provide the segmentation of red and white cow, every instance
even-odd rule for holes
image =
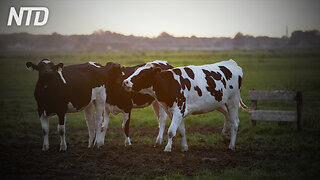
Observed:
[[[182,151],[187,151],[188,147],[185,134],[185,128],[183,118],[189,115],[206,113],[215,110],[222,112],[225,117],[225,123],[222,131],[222,135],[226,140],[231,133],[229,148],[233,150],[235,147],[236,136],[239,122],[238,113],[239,103],[244,110],[249,110],[242,101],[240,95],[241,84],[243,76],[242,70],[234,60],[228,61],[223,61],[218,63],[199,66],[178,67],[173,69],[165,70],[155,67],[152,63],[148,63],[144,66],[137,69],[131,76],[124,80],[123,84],[128,91],[138,92],[148,94],[154,97],[162,106],[170,117],[172,121],[168,131],[168,143],[163,151],[171,152],[173,139],[178,129],[182,137]]]

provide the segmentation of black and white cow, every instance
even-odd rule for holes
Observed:
[[[157,138],[156,143],[161,144],[163,140],[163,135],[165,127],[167,116],[164,110],[157,102],[153,97],[147,94],[136,92],[130,92],[126,91],[122,85],[123,80],[133,74],[136,69],[145,65],[146,64],[142,64],[132,67],[122,67],[121,69],[116,66],[110,75],[112,77],[106,86],[106,103],[104,120],[104,124],[102,128],[101,136],[97,142],[98,147],[104,144],[104,140],[106,131],[108,126],[109,118],[109,113],[116,115],[123,112],[123,120],[122,127],[124,131],[125,137],[125,146],[131,145],[129,134],[129,129],[131,110],[133,108],[143,108],[148,106],[152,104],[153,109],[156,115],[159,122],[159,132]],[[164,61],[155,61],[150,63],[155,67],[165,70],[173,68],[172,66],[168,64]],[[107,64],[115,64],[110,62]]]
[[[183,118],[189,115],[206,113],[215,110],[222,112],[225,117],[225,122],[222,134],[223,138],[228,138],[228,134],[231,133],[231,137],[229,146],[230,150],[235,148],[235,144],[239,121],[238,112],[239,103],[246,111],[248,109],[241,100],[240,91],[243,74],[242,70],[234,60],[224,61],[218,63],[199,66],[194,66],[180,67],[163,71],[159,68],[155,67],[152,63],[148,63],[144,66],[137,69],[131,76],[124,80],[123,85],[130,91],[148,94],[157,99],[172,120],[171,124],[168,130],[168,142],[164,151],[170,152],[172,148],[172,141],[178,129],[182,137],[182,151],[187,151],[188,147],[185,134],[185,128]]]
[[[60,150],[66,150],[67,148],[65,137],[65,120],[66,122],[65,114],[84,110],[89,132],[89,147],[92,147],[95,136],[95,129],[98,129],[97,136],[100,136],[100,132],[105,104],[106,97],[105,90],[105,85],[108,78],[108,74],[112,72],[113,66],[121,66],[118,64],[111,64],[106,66],[102,66],[96,63],[91,62],[83,64],[74,65],[63,67],[63,62],[56,65],[51,61],[47,59],[42,59],[37,65],[30,62],[26,63],[27,68],[31,68],[38,71],[38,80],[35,87],[34,96],[37,102],[38,108],[38,114],[40,118],[41,124],[44,134],[43,150],[45,151],[49,149],[49,125],[48,118],[56,114],[59,118],[58,131],[61,139]],[[94,115],[94,105],[96,113]],[[61,72],[58,68],[62,68]]]

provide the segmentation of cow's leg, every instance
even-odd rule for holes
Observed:
[[[156,140],[156,144],[160,144],[161,145],[163,141],[163,136],[165,128],[166,118],[167,120],[167,115],[165,111],[159,104],[160,103],[154,102],[153,102],[152,106],[155,113],[157,117],[159,124],[159,130],[158,135]]]
[[[181,151],[185,152],[188,151],[188,147],[185,133],[185,128],[184,121],[182,120],[179,127],[178,128],[179,132],[181,136],[182,141],[181,143],[182,147]]]
[[[47,151],[49,148],[49,125],[48,118],[45,112],[40,116],[40,118],[41,124],[44,136],[43,146],[42,149],[43,151]]]
[[[94,111],[93,104],[89,104],[89,106],[84,109],[85,117],[88,128],[89,134],[88,148],[89,148],[93,147],[93,143],[95,138],[95,116]]]
[[[122,128],[124,132],[125,136],[125,146],[130,146],[131,144],[131,142],[129,136],[129,132],[130,118],[130,114],[132,113],[123,113],[123,119]]]
[[[217,110],[222,113],[225,117],[224,126],[222,130],[221,134],[225,142],[228,142],[230,139],[230,122],[229,113],[227,108],[226,105],[222,105],[224,106],[219,107]]]
[[[103,145],[103,142],[101,140],[101,131],[103,116],[105,105],[105,98],[103,101],[103,98],[97,98],[95,102],[96,116],[96,134],[95,143],[98,148]]]
[[[229,99],[227,106],[229,114],[230,120],[230,127],[231,135],[229,147],[232,150],[236,149],[235,148],[236,135],[237,135],[239,121],[238,116],[238,111],[239,105],[238,107],[239,102],[239,98],[236,96],[232,97],[234,98]]]
[[[177,129],[180,125],[181,121],[183,121],[183,118],[180,112],[178,113],[174,113],[173,116],[171,124],[168,130],[168,142],[164,150],[166,152],[171,152],[172,146],[172,142],[174,137],[175,137]]]
[[[64,113],[62,114],[58,114],[59,122],[58,126],[57,126],[59,137],[60,135],[60,151],[64,151],[67,150],[67,146],[65,138],[65,127],[66,117]]]
[[[101,132],[101,139],[100,139],[102,143],[102,145],[104,145],[105,135],[108,127],[109,121],[109,115],[110,113],[109,108],[105,107],[104,117],[104,121]]]

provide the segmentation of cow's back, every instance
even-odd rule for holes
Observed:
[[[62,75],[65,80],[66,92],[66,97],[68,101],[72,103],[72,105],[78,109],[78,110],[82,108],[87,105],[90,101],[92,97],[92,93],[93,89],[101,86],[105,85],[106,77],[104,76],[106,76],[104,72],[105,70],[103,66],[95,66],[88,63],[84,63],[86,64],[81,64],[68,66],[63,68],[62,71]]]
[[[186,98],[186,108],[185,115],[192,114],[199,114],[209,112],[217,108],[226,103],[229,98],[239,91],[238,79],[243,77],[242,70],[234,60],[230,60],[213,64],[198,66],[191,66],[176,68],[173,69],[174,78],[178,81],[181,86],[181,90]],[[181,70],[178,73],[174,72],[178,72],[177,69]]]

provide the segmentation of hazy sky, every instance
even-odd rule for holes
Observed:
[[[262,35],[274,36],[279,37],[285,35],[285,28],[287,23],[290,33],[295,30],[309,30],[316,29],[320,30],[320,0],[255,0],[160,0],[76,0],[57,0],[53,1],[43,0],[9,0],[5,1],[1,0],[0,5],[0,21],[1,25],[0,33],[23,32],[27,32],[37,34],[50,34],[54,32],[62,34],[89,34],[98,29],[113,31],[129,35],[130,34],[146,36],[156,36],[163,31],[178,36],[223,36],[232,37],[238,32],[255,36]],[[18,7],[25,6],[47,6],[50,12],[48,21],[46,25],[39,27],[18,27],[15,25],[11,27],[6,27],[10,6]]]

